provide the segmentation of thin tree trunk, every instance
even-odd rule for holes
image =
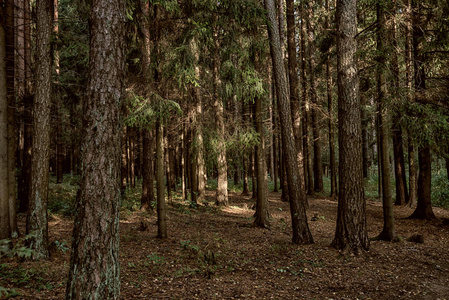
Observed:
[[[287,0],[286,4],[287,18],[287,34],[288,56],[288,71],[290,86],[290,103],[292,114],[293,131],[295,138],[296,156],[299,169],[300,181],[300,189],[305,191],[305,184],[304,161],[302,141],[301,130],[301,117],[299,93],[299,80],[297,72],[297,61],[296,44],[295,19],[294,0]]]
[[[166,212],[165,194],[164,181],[164,155],[163,132],[163,127],[159,122],[156,125],[156,178],[157,190],[157,217],[158,231],[157,238],[167,238]]]
[[[307,37],[308,44],[307,49],[308,49],[307,53],[309,88],[311,111],[311,119],[313,142],[313,192],[321,192],[323,189],[323,175],[321,157],[321,140],[320,135],[319,112],[315,78],[315,65],[314,50],[315,52],[314,42],[315,36],[313,18],[313,10],[310,2],[308,5],[308,12],[306,17]]]
[[[13,1],[7,1],[4,8],[6,16],[5,36],[6,66],[6,86],[8,106],[7,105],[8,125],[8,175],[9,211],[9,218],[11,231],[11,235],[14,239],[19,236],[19,232],[17,222],[17,207],[16,203],[17,199],[16,192],[16,178],[15,174],[16,164],[16,147],[17,143],[16,134],[16,104],[14,86],[14,9],[14,5]]]
[[[268,16],[268,29],[273,67],[276,80],[276,87],[278,99],[278,108],[282,133],[283,147],[285,152],[290,205],[292,222],[293,236],[292,241],[296,244],[306,244],[313,243],[313,239],[308,226],[305,206],[306,200],[305,192],[301,188],[301,180],[297,160],[291,115],[286,74],[284,66],[278,29],[277,26],[273,26],[276,22],[275,6],[273,0],[266,0],[264,1]]]
[[[0,12],[0,22],[1,20],[0,29],[0,240],[11,238],[11,232],[9,208],[9,175],[10,177],[8,166],[8,145],[9,141],[8,128],[8,108],[7,85],[6,53],[6,47],[5,30],[6,26],[5,22],[6,12],[2,9]]]
[[[33,151],[31,165],[31,184],[29,208],[28,211],[26,229],[27,234],[33,233],[36,235],[29,242],[29,247],[34,250],[32,258],[37,260],[49,258],[48,245],[48,230],[47,207],[49,176],[50,148],[50,122],[51,92],[51,71],[52,67],[51,62],[50,41],[51,33],[53,29],[53,0],[40,0],[36,2],[37,19],[36,62],[36,93],[33,111],[33,127],[34,131],[33,142]]]
[[[377,22],[378,26],[377,37],[377,49],[378,53],[377,64],[377,79],[378,105],[379,139],[380,143],[379,147],[380,155],[380,164],[382,175],[382,179],[383,195],[382,199],[383,205],[383,216],[384,218],[383,229],[377,238],[381,240],[392,241],[395,237],[394,215],[392,194],[390,182],[391,180],[390,173],[389,136],[389,129],[388,116],[389,112],[386,101],[387,91],[387,83],[385,79],[384,68],[386,68],[386,48],[384,45],[384,41],[386,37],[386,21],[383,4],[377,3]]]
[[[339,139],[339,196],[336,231],[332,246],[337,249],[352,251],[356,253],[363,249],[369,249],[369,241],[367,232],[366,213],[366,205],[364,195],[361,127],[361,109],[360,102],[358,68],[356,59],[357,45],[356,39],[357,31],[357,0],[337,0],[337,11],[336,15],[337,27],[337,43],[338,99]]]
[[[255,162],[257,165],[257,199],[255,216],[254,225],[258,227],[269,228],[270,226],[268,219],[268,203],[267,192],[268,188],[267,183],[268,179],[267,176],[267,172],[265,160],[265,146],[263,122],[263,115],[262,100],[260,97],[256,97],[255,102],[255,111],[256,131],[259,135],[260,139],[259,143],[256,147],[255,156]]]
[[[415,147],[412,140],[410,136],[409,135],[408,142],[408,149],[409,171],[409,206],[412,207],[416,204],[417,200],[417,179],[416,158],[416,154]]]
[[[337,168],[335,156],[335,135],[333,121],[334,123],[334,113],[332,91],[332,77],[330,69],[331,69],[331,60],[329,50],[327,54],[326,67],[326,88],[328,107],[328,112],[329,116],[328,123],[328,129],[330,165],[330,172],[331,190],[330,195],[331,199],[336,199],[338,195],[337,184]],[[325,29],[329,31],[329,18],[326,14],[325,25]],[[326,6],[326,10],[329,11],[329,0],[326,0],[325,4]]]
[[[224,114],[223,101],[219,95],[218,91],[219,83],[219,71],[220,65],[219,50],[220,46],[218,38],[218,30],[214,28],[214,40],[213,73],[213,90],[217,135],[217,163],[218,175],[217,182],[216,201],[216,205],[221,206],[228,206],[228,188],[227,169],[226,148],[225,137]]]
[[[154,200],[154,145],[154,138],[151,130],[146,128],[143,131],[143,162],[142,171],[143,175],[142,186],[141,209],[148,211],[152,210],[151,204]]]

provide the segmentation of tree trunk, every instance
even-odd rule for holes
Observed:
[[[369,241],[367,233],[366,214],[366,205],[364,197],[361,125],[361,110],[359,92],[359,85],[358,68],[356,59],[357,45],[356,39],[357,31],[357,0],[337,0],[337,10],[336,14],[337,28],[337,43],[338,99],[339,139],[339,195],[336,231],[332,246],[337,249],[351,251],[356,253],[363,249],[367,250],[369,246]]]
[[[308,226],[306,212],[305,208],[306,198],[305,192],[301,188],[301,180],[297,160],[290,107],[286,74],[284,67],[278,30],[277,26],[273,26],[276,22],[275,6],[273,0],[266,0],[264,1],[268,16],[268,29],[273,67],[276,80],[276,87],[278,99],[278,108],[282,133],[283,148],[285,152],[290,205],[292,222],[293,236],[292,241],[296,244],[306,244],[313,243],[313,239]]]
[[[160,123],[156,123],[156,167],[157,201],[157,217],[158,231],[157,238],[167,238],[166,213],[165,193],[164,184],[164,155],[163,132],[163,127]]]
[[[5,239],[11,239],[11,231],[9,209],[9,175],[10,177],[8,166],[8,145],[9,141],[8,128],[8,108],[7,85],[6,53],[6,44],[5,33],[6,23],[5,21],[6,13],[2,8],[0,11],[0,68],[0,240]]]
[[[5,32],[6,68],[6,88],[8,105],[7,109],[8,119],[8,171],[9,211],[9,218],[11,230],[11,235],[14,239],[19,236],[19,232],[17,222],[17,207],[16,184],[16,148],[17,144],[16,133],[16,103],[14,85],[14,37],[14,5],[13,1],[7,1],[4,8],[6,16],[5,17],[6,25],[4,28]]]
[[[330,155],[330,172],[331,190],[330,195],[331,199],[336,199],[338,195],[337,184],[337,167],[335,157],[335,139],[334,124],[333,126],[334,119],[333,117],[334,113],[332,91],[332,78],[330,70],[331,68],[331,60],[329,50],[327,54],[326,67],[326,88],[328,107],[328,115],[329,113],[328,126],[329,149]],[[325,27],[328,31],[329,27],[329,17],[326,16]],[[329,11],[329,2],[330,1],[326,0],[326,10]]]
[[[255,162],[257,165],[257,199],[255,216],[254,225],[258,227],[269,228],[270,226],[268,219],[268,206],[267,189],[268,191],[267,183],[268,179],[267,176],[267,172],[265,160],[265,146],[263,122],[263,118],[262,99],[259,97],[255,97],[255,111],[256,131],[259,135],[260,139],[259,143],[256,147],[255,156]]]
[[[305,184],[304,161],[302,141],[301,130],[301,117],[299,93],[299,80],[297,72],[297,61],[296,44],[295,19],[294,0],[286,0],[287,22],[287,34],[288,56],[288,72],[290,85],[290,103],[292,114],[292,120],[295,139],[296,154],[300,178],[301,190],[305,190]]]
[[[214,28],[214,40],[213,73],[213,92],[216,121],[217,139],[217,163],[218,175],[217,182],[216,201],[216,205],[221,206],[228,206],[228,189],[227,168],[226,149],[225,138],[224,113],[223,102],[218,93],[219,79],[219,49],[220,47],[218,39],[218,30]]]
[[[386,101],[387,91],[387,83],[385,79],[384,69],[386,68],[386,48],[384,45],[384,41],[386,37],[386,21],[383,4],[377,3],[377,23],[378,27],[377,36],[377,49],[378,53],[377,64],[377,75],[376,73],[378,100],[378,105],[379,139],[380,143],[379,147],[380,155],[380,161],[379,166],[381,166],[383,194],[382,192],[383,212],[384,222],[382,231],[377,238],[381,240],[391,241],[395,238],[394,217],[393,202],[390,181],[391,181],[390,172],[389,137],[389,129],[388,116],[389,112]]]
[[[418,148],[418,152],[419,174],[418,179],[417,202],[417,206],[410,218],[419,219],[434,219],[436,218],[432,209],[431,198],[431,162],[430,145],[424,145]]]
[[[424,141],[418,149],[418,160],[419,168],[417,196],[417,206],[410,218],[425,219],[431,219],[435,218],[432,208],[431,197],[431,158],[429,141]],[[425,29],[422,23],[421,8],[421,3],[411,2],[417,6],[412,7],[413,15],[413,45],[415,90],[415,98],[419,98],[424,93],[426,88],[425,73],[425,64],[424,66],[425,57],[423,47],[424,31]]]
[[[306,31],[306,21],[305,23],[306,15],[305,4],[303,1],[300,3],[301,7],[300,9],[301,13],[300,35],[301,55],[301,73],[302,93],[302,97],[301,101],[303,118],[302,125],[303,149],[304,159],[305,157],[304,169],[305,179],[304,179],[307,191],[307,194],[313,194],[313,173],[311,161],[310,142],[309,127],[310,129],[310,96],[308,92],[308,81],[306,75],[307,64],[306,57],[307,50],[306,45],[307,32]]]
[[[306,19],[307,35],[308,44],[307,49],[308,49],[307,53],[309,88],[311,112],[311,119],[313,142],[313,192],[321,192],[323,189],[323,175],[321,157],[321,146],[319,116],[319,112],[316,88],[315,73],[315,59],[314,54],[315,50],[314,43],[315,36],[313,18],[313,10],[310,2],[308,5],[308,11]]]
[[[69,277],[67,282],[66,299],[119,299],[120,287],[119,244],[120,167],[121,143],[121,130],[120,109],[124,83],[125,55],[124,50],[126,17],[124,0],[99,0],[92,2],[90,10],[90,59],[87,92],[84,104],[84,117],[83,126],[85,130],[82,149],[82,177],[77,202],[77,213],[75,218]]]
[[[152,210],[151,204],[154,200],[154,138],[151,130],[146,128],[143,131],[143,162],[142,171],[143,175],[142,184],[141,209],[148,211]]]
[[[36,30],[37,34],[36,47],[36,93],[33,111],[33,127],[34,131],[33,142],[33,151],[31,165],[31,184],[29,208],[28,211],[26,229],[27,234],[33,233],[36,235],[29,242],[29,247],[34,250],[32,258],[36,260],[49,257],[48,246],[48,231],[47,208],[49,177],[50,145],[50,130],[51,84],[51,72],[52,66],[51,62],[50,39],[53,28],[53,0],[41,0],[36,2],[37,20]]]
[[[409,135],[408,142],[408,149],[409,171],[409,206],[412,207],[416,204],[417,200],[417,177],[416,160],[415,155],[416,157],[415,145],[414,147],[413,142],[410,136]]]

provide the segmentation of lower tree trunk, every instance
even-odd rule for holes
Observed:
[[[408,143],[408,149],[409,171],[409,206],[411,207],[415,205],[417,200],[417,181],[416,158],[415,159],[416,153],[415,148],[412,140],[409,136]]]
[[[147,211],[152,210],[151,204],[154,200],[154,138],[151,129],[142,129],[143,137],[143,162],[142,171],[143,175],[142,184],[141,209]]]
[[[166,213],[165,193],[164,180],[164,155],[163,132],[163,127],[160,123],[156,123],[156,167],[157,199],[157,217],[158,231],[157,238],[167,238]]]
[[[402,131],[395,125],[392,132],[393,138],[394,165],[396,188],[396,198],[395,205],[403,205],[409,202],[408,192],[407,187],[406,181],[405,166],[404,156],[403,145]]]
[[[308,226],[305,206],[306,202],[306,194],[301,188],[301,180],[298,165],[294,139],[287,80],[284,65],[279,34],[277,27],[272,25],[276,23],[276,16],[274,2],[273,0],[265,0],[264,2],[268,17],[268,29],[272,61],[275,78],[278,101],[277,105],[279,113],[283,148],[285,152],[287,175],[291,216],[292,220],[292,229],[293,233],[292,242],[296,244],[309,244],[314,242]]]
[[[265,146],[263,125],[262,106],[262,101],[258,96],[255,100],[255,112],[256,130],[259,135],[260,139],[260,143],[256,146],[255,157],[257,168],[257,199],[255,217],[254,223],[256,227],[269,228],[268,215],[267,180],[268,182],[267,173],[265,158]]]
[[[419,172],[418,181],[417,202],[417,206],[410,218],[419,219],[434,219],[435,217],[434,213],[432,209],[431,198],[431,160],[430,145],[425,145],[420,147],[419,148],[418,152]]]

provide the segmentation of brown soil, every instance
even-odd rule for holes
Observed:
[[[406,219],[413,211],[408,207],[395,207],[396,231],[401,240],[397,243],[376,241],[371,242],[370,250],[358,256],[343,254],[329,247],[335,231],[337,203],[325,198],[310,198],[308,215],[310,227],[316,244],[304,246],[292,245],[288,203],[280,202],[280,194],[270,193],[271,230],[252,227],[253,201],[234,193],[230,195],[230,206],[219,210],[213,204],[212,194],[208,195],[210,202],[193,210],[183,203],[175,202],[169,205],[168,222],[169,238],[162,240],[156,239],[156,216],[138,212],[121,212],[121,299],[236,299],[240,298],[261,299],[449,299],[449,210],[433,208],[438,220],[428,221]],[[70,258],[69,248],[73,223],[70,219],[54,215],[49,224],[49,235],[52,241],[65,242],[65,246],[53,248],[51,261],[42,262],[20,262],[15,258],[2,259],[0,270],[0,287],[14,289],[20,294],[17,299],[63,299]],[[373,237],[380,233],[382,226],[382,208],[379,202],[368,201],[367,208],[369,236]],[[423,235],[425,243],[413,243],[405,240],[415,234]],[[141,222],[149,228],[141,231]]]

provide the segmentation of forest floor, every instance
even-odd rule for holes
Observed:
[[[371,299],[449,299],[449,210],[433,208],[438,220],[428,221],[405,219],[412,213],[412,209],[405,207],[395,207],[396,231],[401,240],[396,242],[371,241],[370,250],[357,256],[341,253],[330,247],[335,231],[337,202],[321,197],[310,197],[308,213],[309,225],[315,241],[311,246],[292,245],[291,240],[290,215],[288,203],[281,202],[279,193],[269,193],[269,202],[271,229],[252,228],[253,200],[235,193],[230,193],[230,207],[217,209],[214,204],[212,192],[208,192],[207,202],[191,209],[186,203],[175,201],[168,206],[168,239],[156,239],[157,228],[155,215],[139,212],[122,211],[120,225],[121,299]],[[17,294],[16,299],[63,299],[70,260],[70,245],[73,221],[69,218],[53,214],[49,223],[49,235],[53,245],[51,260],[42,262],[20,261],[16,258],[2,258],[0,262],[0,287],[14,289]],[[383,224],[381,203],[376,201],[367,201],[368,232],[371,238],[380,233]],[[414,243],[406,240],[414,234],[423,234],[424,243]],[[24,231],[24,218],[21,216],[21,230]]]

